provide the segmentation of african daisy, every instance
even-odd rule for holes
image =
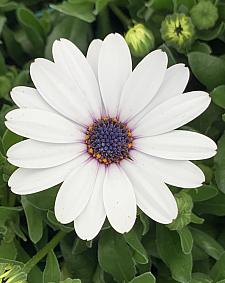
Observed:
[[[209,106],[210,96],[201,90],[183,93],[189,78],[189,70],[182,64],[177,64],[167,68],[168,59],[166,54],[160,50],[153,51],[144,58],[133,71],[129,49],[123,37],[118,34],[110,34],[103,40],[95,40],[90,44],[86,58],[73,43],[65,39],[54,41],[53,52],[54,63],[45,59],[36,59],[30,68],[31,78],[36,88],[24,87],[15,87],[12,91],[12,98],[19,108],[11,111],[6,116],[6,126],[12,131],[28,139],[14,145],[6,152],[9,162],[19,167],[9,179],[9,186],[14,193],[22,195],[38,192],[62,183],[56,198],[55,207],[56,218],[63,224],[74,221],[75,231],[81,239],[92,240],[99,232],[106,218],[115,230],[121,233],[127,232],[133,227],[136,218],[137,206],[152,219],[160,223],[171,223],[177,216],[177,205],[172,193],[166,184],[187,188],[199,187],[204,181],[204,175],[198,167],[189,161],[209,158],[216,154],[216,145],[211,139],[199,133],[183,130],[175,130],[199,116]]]

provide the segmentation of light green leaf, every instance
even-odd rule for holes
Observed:
[[[170,224],[167,225],[170,230],[180,230],[191,222],[191,218],[193,205],[192,198],[188,194],[183,191],[182,191],[175,195],[175,196],[178,208],[178,215],[176,219]]]
[[[213,282],[211,278],[206,274],[200,273],[193,273],[192,275],[192,279],[190,283],[211,283]]]
[[[186,226],[184,227],[183,228],[183,229],[177,231],[179,235],[181,243],[182,250],[184,254],[190,254],[192,250],[193,244],[193,240],[192,235],[188,227]]]
[[[136,277],[129,282],[131,283],[154,283],[156,282],[155,278],[151,272],[147,272],[140,275],[141,276]]]
[[[60,270],[57,258],[54,253],[52,249],[48,254],[45,267],[43,274],[43,283],[55,282],[59,282],[60,278]]]
[[[99,263],[102,269],[106,272],[110,273],[116,281],[120,282],[125,281],[130,281],[134,277],[135,273],[135,269],[131,254],[129,248],[126,243],[123,237],[117,233],[113,231],[107,230],[102,233],[98,245],[98,257]]]
[[[191,278],[192,264],[192,255],[183,253],[182,249],[177,232],[171,231],[166,227],[162,225],[157,224],[156,231],[156,241],[158,252],[163,262],[167,265],[170,270],[173,279],[179,282],[186,283],[190,282]]]

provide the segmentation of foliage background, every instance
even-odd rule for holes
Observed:
[[[219,17],[214,27],[208,30],[197,30],[191,46],[184,51],[180,52],[163,42],[160,32],[161,23],[165,16],[175,12],[190,15],[190,10],[197,0],[114,0],[68,0],[64,1],[30,0],[11,1],[7,0],[0,0],[0,138],[0,281],[8,266],[13,266],[17,275],[24,272],[21,278],[28,273],[28,282],[34,283],[61,282],[71,282],[94,283],[130,282],[135,283],[164,283],[187,282],[196,283],[225,282],[225,142],[224,127],[225,113],[225,0],[211,1],[218,7]],[[124,236],[114,232],[106,222],[98,238],[90,242],[81,241],[76,235],[71,225],[63,226],[56,221],[53,211],[54,201],[58,187],[43,192],[21,197],[12,194],[7,186],[7,180],[15,168],[7,163],[5,155],[8,148],[22,138],[6,130],[4,123],[4,114],[14,107],[9,94],[12,87],[19,85],[32,85],[29,75],[29,64],[37,57],[45,57],[51,59],[51,47],[54,40],[63,37],[70,39],[85,53],[88,45],[93,38],[102,38],[110,32],[117,32],[124,34],[127,30],[115,11],[115,7],[120,9],[127,17],[138,23],[143,23],[153,32],[155,39],[155,48],[161,48],[168,53],[170,65],[181,62],[189,66],[192,74],[186,90],[208,90],[213,101],[205,113],[188,125],[188,128],[210,136],[218,143],[218,154],[214,159],[197,162],[206,175],[206,182],[201,188],[189,189],[170,188],[176,196],[179,208],[179,218],[169,226],[158,225],[140,212],[133,230]],[[24,282],[14,276],[11,282]],[[135,64],[142,58],[133,58]],[[37,252],[40,258],[33,257]]]

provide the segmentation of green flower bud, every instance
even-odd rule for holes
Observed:
[[[27,275],[22,271],[22,267],[21,264],[18,263],[13,261],[7,260],[1,260],[0,267],[0,283],[4,283],[2,282],[9,283],[27,283]]]
[[[138,23],[140,24],[137,24],[133,27],[129,29],[125,36],[125,39],[130,49],[132,54],[137,57],[142,57],[146,55],[148,53],[154,48],[154,44],[155,42],[153,33],[142,24]]]
[[[193,41],[195,32],[194,30],[194,26],[192,23],[191,18],[183,14],[174,14],[172,15],[168,15],[162,23],[161,26],[161,34],[162,38],[168,45],[173,47],[175,48],[179,51],[183,50],[189,47]]]
[[[195,26],[200,30],[208,29],[213,27],[215,24],[218,18],[218,10],[216,6],[210,1],[202,1],[195,5],[194,5],[190,12],[191,16],[191,18]]]

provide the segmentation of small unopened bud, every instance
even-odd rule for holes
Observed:
[[[216,6],[210,1],[200,1],[198,4],[194,5],[190,12],[193,23],[197,28],[197,29],[202,30],[212,28],[215,24],[218,18],[218,10]]]
[[[17,262],[12,261],[8,260],[5,260],[5,262],[1,262],[0,265],[0,282],[13,283],[27,283],[27,276],[22,270],[21,265],[17,265]]]
[[[190,17],[189,17],[184,14],[179,14],[167,15],[161,25],[161,35],[163,40],[170,46],[171,46],[180,51],[186,49],[190,46],[194,39],[195,30]]]
[[[153,33],[147,28],[142,24],[138,23],[140,24],[137,24],[133,27],[129,29],[125,36],[125,39],[131,51],[132,55],[136,56],[137,57],[142,57],[149,53],[154,47],[155,42]]]

